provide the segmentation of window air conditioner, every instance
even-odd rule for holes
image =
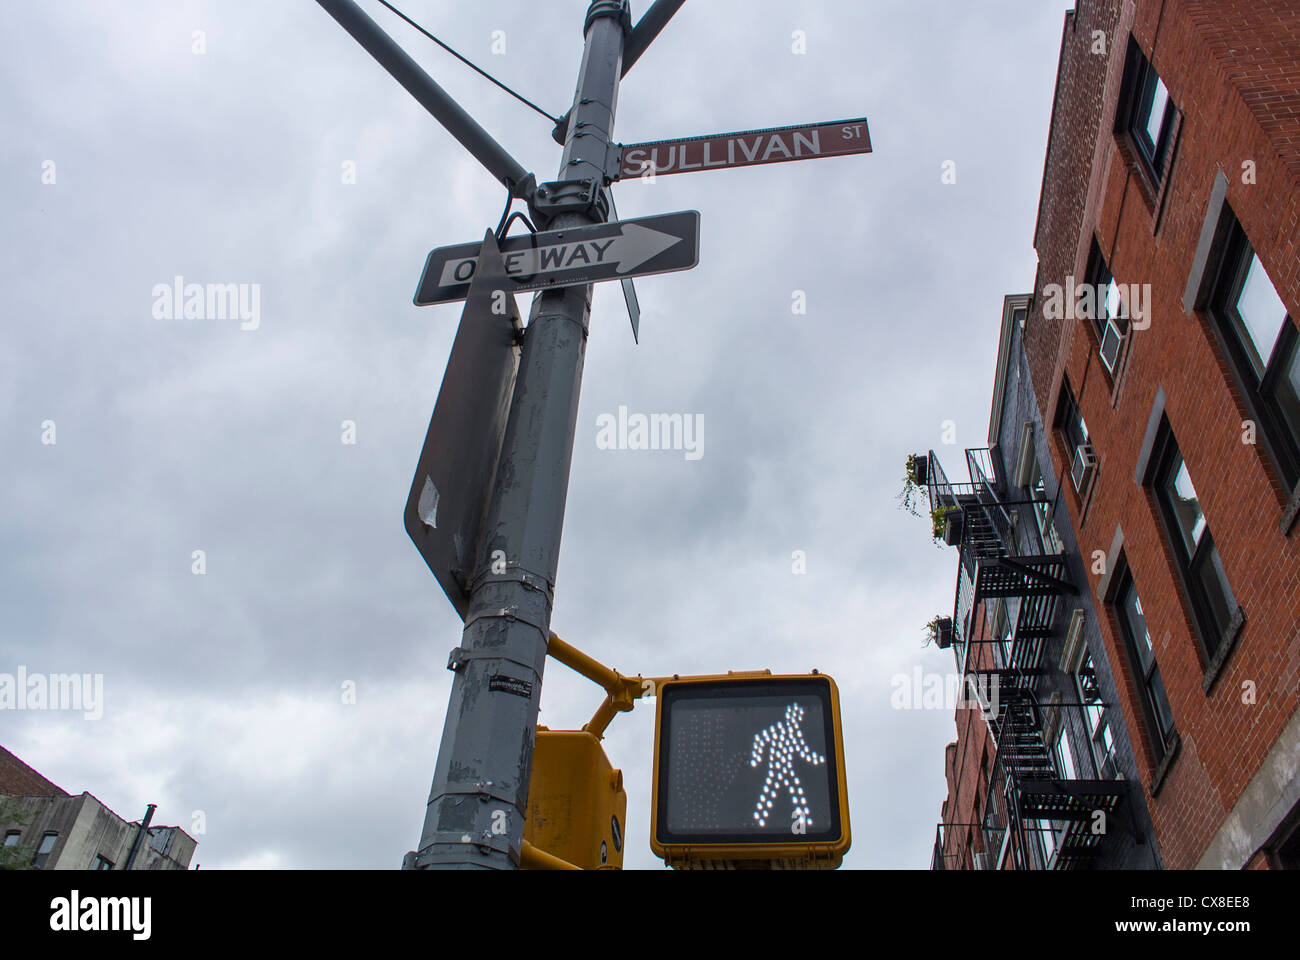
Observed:
[[[1117,323],[1115,318],[1110,318],[1107,323],[1102,340],[1100,350],[1101,359],[1107,370],[1114,375],[1120,354],[1124,343],[1125,335]]]
[[[1075,452],[1071,468],[1071,477],[1075,490],[1081,495],[1086,491],[1096,470],[1097,463],[1095,453],[1090,443],[1086,442],[1077,446]]]

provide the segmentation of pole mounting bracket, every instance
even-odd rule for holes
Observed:
[[[447,669],[453,672],[458,672],[471,660],[498,660],[513,663],[537,676],[537,670],[536,666],[518,659],[501,655],[501,653],[490,650],[468,650],[458,645],[449,652]]]
[[[627,0],[593,0],[586,15],[583,31],[585,36],[591,25],[595,20],[604,17],[616,18],[623,30],[625,36],[630,35],[633,29],[630,6]]]
[[[599,223],[607,222],[609,217],[609,203],[600,183],[594,178],[582,178],[547,182],[538,185],[529,203],[530,210],[540,225],[545,226],[562,214],[582,214]]]
[[[611,184],[623,179],[623,164],[622,160],[624,147],[621,143],[607,143],[605,166],[605,174],[606,182]]]

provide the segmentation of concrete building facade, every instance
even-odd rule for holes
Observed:
[[[7,868],[98,870],[148,870],[188,870],[197,842],[179,827],[127,822],[87,791],[74,796],[47,779],[0,746],[0,862]]]

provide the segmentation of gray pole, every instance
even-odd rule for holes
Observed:
[[[589,320],[591,285],[543,292],[533,302],[485,530],[482,565],[474,580],[460,649],[453,655],[455,675],[418,853],[407,854],[403,867],[450,869],[514,869],[520,858],[533,749],[577,415]],[[584,54],[558,179],[596,178],[603,187],[625,42],[626,8],[621,0],[593,0],[586,16]],[[548,230],[596,223],[590,214],[566,213],[549,223]],[[493,552],[502,550],[507,564],[505,573],[492,573]]]

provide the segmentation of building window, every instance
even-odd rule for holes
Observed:
[[[1175,730],[1173,717],[1155,656],[1150,634],[1138,593],[1130,571],[1125,566],[1121,572],[1113,603],[1123,639],[1141,696],[1143,714],[1156,764],[1160,762],[1173,741]]]
[[[1061,414],[1056,423],[1065,436],[1066,444],[1073,447],[1088,443],[1088,424],[1084,423],[1083,416],[1079,411],[1079,407],[1074,398],[1074,390],[1070,389],[1069,381],[1061,383]]]
[[[1052,504],[1047,496],[1045,488],[1045,478],[1039,460],[1034,456],[1029,485],[1030,498],[1033,502],[1032,507],[1038,528],[1042,554],[1058,554],[1064,552],[1064,546],[1055,527],[1052,515]]]
[[[1011,664],[1011,660],[1014,648],[1012,623],[1007,606],[1007,598],[996,598],[992,604],[990,628],[991,636],[995,643],[998,654],[998,669],[1008,669]]]
[[[1146,177],[1153,187],[1159,187],[1169,166],[1171,142],[1177,111],[1167,89],[1136,41],[1130,37],[1123,81],[1116,119],[1115,132],[1129,142],[1135,150]]]
[[[1068,780],[1077,780],[1077,772],[1073,755],[1064,723],[1062,722],[1058,731],[1053,751],[1056,767],[1061,779]]]
[[[1056,830],[1052,821],[1046,820],[1030,821],[1030,826],[1038,835],[1042,860],[1042,869],[1050,869],[1057,846]]]
[[[1228,638],[1228,629],[1237,608],[1224,567],[1203,513],[1192,479],[1167,422],[1164,426],[1164,441],[1154,477],[1153,491],[1193,615],[1201,636],[1201,644],[1207,663],[1213,660],[1220,647]]]
[[[1271,848],[1273,865],[1276,869],[1293,870],[1300,870],[1300,804],[1297,804],[1283,821],[1268,846]]]
[[[6,832],[3,842],[3,847],[7,849],[15,847],[18,845],[21,835],[21,831],[10,830]]]
[[[1072,486],[1081,499],[1089,489],[1096,471],[1096,458],[1091,444],[1087,427],[1067,380],[1062,386],[1061,400],[1058,406],[1057,428],[1065,443],[1065,456],[1070,465],[1070,474]]]
[[[1091,296],[1092,307],[1087,312],[1099,339],[1104,335],[1107,319],[1120,315],[1118,289],[1116,282],[1097,241],[1094,239],[1091,246],[1086,280]],[[1089,302],[1086,298],[1084,304]]]
[[[1059,425],[1065,436],[1068,446],[1072,448],[1089,442],[1089,435],[1086,424],[1068,384],[1063,382],[1062,399],[1061,406],[1062,410]]]
[[[1119,775],[1115,754],[1114,738],[1102,702],[1094,664],[1090,652],[1085,650],[1081,662],[1074,675],[1075,684],[1087,726],[1096,771],[1099,779],[1116,779]]]
[[[114,866],[113,862],[101,855],[97,855],[95,861],[93,868],[95,870],[112,870]]]
[[[1109,376],[1114,377],[1129,329],[1127,305],[1123,301],[1119,286],[1097,243],[1094,239],[1089,261],[1087,281],[1088,291],[1085,295],[1085,306],[1090,299],[1092,306],[1090,316],[1098,344],[1098,349],[1104,368]]]
[[[1235,378],[1258,424],[1265,445],[1286,488],[1292,491],[1300,481],[1300,333],[1235,216],[1225,209],[1229,221],[1228,240],[1209,303],[1209,310],[1235,373]]]
[[[35,867],[40,868],[44,867],[53,848],[57,839],[57,833],[46,833],[42,838],[32,862]]]

